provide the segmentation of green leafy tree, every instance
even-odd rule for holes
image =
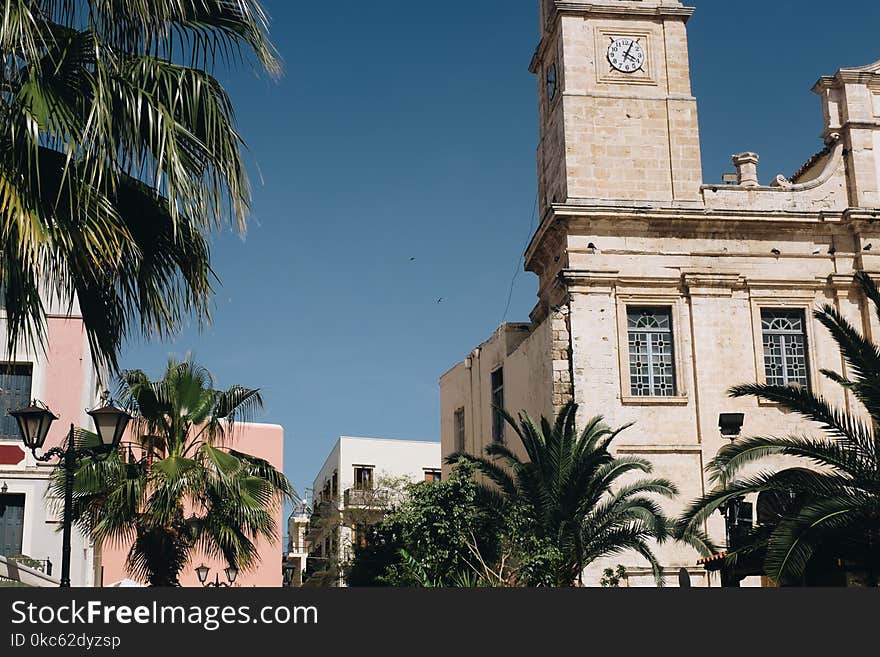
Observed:
[[[546,418],[538,426],[523,412],[518,422],[508,414],[503,414],[517,435],[528,458],[523,461],[504,444],[497,442],[486,447],[486,457],[476,457],[461,453],[447,457],[450,464],[470,460],[490,484],[481,484],[481,499],[487,500],[496,514],[504,515],[512,507],[521,508],[531,519],[531,531],[554,570],[551,583],[555,586],[569,586],[577,582],[582,584],[583,569],[594,561],[628,551],[637,552],[650,563],[659,586],[663,584],[662,569],[650,545],[668,538],[668,520],[654,497],[673,497],[677,492],[673,483],[660,477],[620,483],[626,475],[651,473],[652,465],[644,459],[633,457],[614,457],[608,449],[613,441],[626,427],[611,431],[598,416],[590,420],[579,434],[575,425],[577,406],[571,402],[562,409],[553,426]],[[547,544],[556,549],[556,557],[547,552]]]
[[[387,518],[380,523],[369,528],[366,534],[364,542],[353,546],[353,558],[345,574],[347,584],[351,587],[363,587],[390,586],[387,575],[390,569],[394,569],[396,573],[402,566],[403,558],[401,553],[403,546],[400,541],[400,529],[394,521]]]
[[[830,559],[853,563],[866,584],[877,586],[880,575],[880,440],[876,434],[880,416],[880,346],[868,339],[832,306],[824,305],[812,314],[831,333],[846,363],[846,375],[823,369],[822,375],[848,392],[862,405],[867,416],[837,410],[823,397],[804,387],[751,384],[732,388],[732,397],[756,397],[770,401],[822,426],[825,436],[752,437],[738,440],[720,450],[706,468],[716,488],[690,505],[676,525],[676,534],[685,538],[699,533],[707,518],[730,501],[747,494],[769,492],[786,501],[776,522],[762,529],[757,541],[749,541],[728,557],[732,561],[746,551],[765,551],[765,573],[781,585],[803,584],[812,564]],[[801,460],[806,467],[768,468],[757,474],[743,474],[743,470],[779,454]],[[870,276],[861,272],[855,277],[880,321],[880,293]],[[715,547],[706,543],[703,551],[710,554]]]
[[[226,390],[216,390],[209,371],[189,361],[171,361],[162,379],[153,382],[142,370],[123,371],[119,387],[120,400],[134,412],[134,445],[97,464],[87,459],[76,473],[74,484],[74,519],[99,542],[129,546],[127,565],[130,573],[156,586],[176,586],[184,565],[196,554],[224,560],[246,573],[260,563],[255,541],[259,536],[274,541],[278,536],[276,515],[285,498],[293,499],[296,495],[286,477],[265,460],[229,448],[239,421],[247,421],[262,404],[260,391],[236,385]],[[60,472],[51,483],[56,496],[63,492],[63,476]],[[93,444],[98,437],[84,433],[79,440]]]
[[[174,334],[189,317],[207,320],[214,279],[205,233],[228,222],[244,231],[251,195],[232,103],[212,70],[251,57],[273,76],[281,69],[268,37],[266,18],[257,0],[9,0],[2,5],[0,27],[0,302],[5,310],[8,345],[45,342],[46,299],[79,304],[94,357],[115,367],[125,337],[135,331],[147,336]]]
[[[456,586],[469,579],[473,570],[473,550],[484,556],[487,562],[494,563],[498,552],[497,531],[492,519],[478,502],[480,491],[470,476],[470,470],[467,466],[457,470],[448,480],[439,482],[419,482],[408,486],[405,498],[396,512],[390,515],[384,525],[393,538],[393,544],[398,548],[380,581],[395,586]]]
[[[550,542],[535,536],[532,514],[522,507],[511,505],[504,514],[489,513],[487,503],[481,499],[482,489],[473,479],[473,465],[465,460],[455,466],[450,479],[442,482],[424,482],[407,486],[400,505],[379,524],[372,526],[363,544],[354,546],[354,559],[347,569],[346,578],[350,586],[488,587],[535,586],[551,584],[560,555]]]

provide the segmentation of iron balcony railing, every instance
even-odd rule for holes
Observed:
[[[43,573],[48,576],[52,576],[53,566],[51,559],[39,560],[24,556],[13,556],[7,557],[7,561],[14,562],[20,565],[35,569]]]
[[[391,491],[383,489],[373,489],[351,488],[344,491],[344,501],[345,507],[356,507],[360,508],[387,507],[391,500]]]

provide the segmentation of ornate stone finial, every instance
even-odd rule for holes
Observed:
[[[739,185],[744,186],[758,186],[759,182],[757,172],[757,166],[759,159],[759,154],[752,152],[745,152],[733,156],[733,162],[736,167]]]

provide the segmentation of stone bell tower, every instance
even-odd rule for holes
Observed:
[[[551,204],[600,205],[618,202],[648,202],[653,205],[684,206],[700,203],[701,167],[696,101],[691,93],[686,24],[694,10],[674,0],[541,0],[541,41],[529,68],[539,79],[541,137],[538,155],[540,207],[545,212]]]

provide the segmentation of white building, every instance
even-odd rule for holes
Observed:
[[[361,539],[369,522],[378,520],[393,501],[392,496],[402,481],[439,481],[441,477],[441,446],[439,442],[425,442],[404,440],[350,437],[344,436],[337,441],[313,482],[313,498],[312,521],[308,534],[309,557],[316,562],[311,564],[312,570],[336,570],[335,579],[341,584],[340,566],[351,558],[353,544]]]
[[[303,577],[307,565],[308,549],[307,536],[310,516],[307,501],[303,499],[301,507],[295,510],[288,518],[288,538],[286,546],[283,573],[283,587],[298,587],[302,585]]]

